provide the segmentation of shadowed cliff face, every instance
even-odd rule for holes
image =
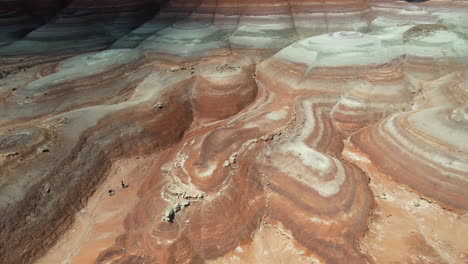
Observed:
[[[407,1],[371,0],[192,1],[116,0],[29,1],[3,0],[0,6],[0,263],[396,263],[468,263],[467,233],[468,153],[468,2],[459,0]]]

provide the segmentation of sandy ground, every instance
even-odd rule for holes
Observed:
[[[100,186],[89,200],[87,206],[78,213],[76,215],[74,224],[67,232],[49,252],[36,263],[41,264],[47,264],[54,263],[69,264],[92,263],[101,252],[113,245],[115,240],[124,230],[123,223],[127,214],[139,200],[137,193],[140,185],[148,174],[148,171],[156,155],[119,160],[114,163],[111,170],[104,183]],[[115,190],[115,194],[111,196],[108,193],[110,189]],[[124,189],[121,185],[122,180],[128,187]]]

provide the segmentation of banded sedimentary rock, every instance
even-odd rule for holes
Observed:
[[[182,56],[195,57],[214,50],[221,53],[228,52],[229,43],[226,34],[214,26],[210,24],[194,21],[186,20],[188,21],[181,21],[157,32],[140,43],[138,47],[144,50]]]
[[[21,38],[28,33],[38,27],[45,22],[40,19],[32,17],[30,13],[29,15],[25,6],[24,7],[22,2],[15,0],[9,1],[2,1],[2,5],[0,8],[0,47],[8,44]]]
[[[435,8],[431,10],[433,15],[437,17],[448,27],[455,31],[465,35],[465,37],[468,32],[467,23],[467,17],[463,15],[465,11],[468,7],[468,3],[465,1],[454,1],[447,3],[441,8]]]
[[[373,173],[369,185],[374,195],[375,207],[368,225],[369,229],[360,241],[359,248],[374,262],[390,263],[394,262],[413,263],[417,262],[452,263],[461,263],[466,262],[468,248],[465,243],[464,234],[467,230],[467,214],[459,213],[444,209],[434,202],[423,197],[413,190],[404,187],[399,183],[386,176]],[[353,160],[353,156],[349,156],[350,160]],[[362,164],[362,160],[358,163]]]
[[[275,1],[274,3],[269,1],[265,1],[259,6],[254,6],[247,3],[240,18],[236,29],[232,34],[230,38],[231,47],[235,49],[247,49],[254,50],[269,49],[275,52],[280,49],[290,45],[297,38],[295,29],[294,20],[290,12],[290,8],[287,1]]]
[[[308,37],[329,32],[342,31],[355,31],[366,32],[371,18],[368,15],[367,11],[369,7],[367,1],[355,0],[351,0],[349,1],[290,1],[291,9],[294,19],[297,31],[302,37]]]
[[[442,25],[418,25],[406,30],[403,34],[403,42],[405,42],[405,54],[407,54],[405,72],[411,85],[417,89],[421,88],[421,81],[428,80],[434,80],[454,71],[461,70],[466,68],[466,59],[468,55],[468,47],[466,39]]]
[[[390,114],[408,109],[410,105],[412,94],[404,73],[404,62],[398,54],[391,55],[378,37],[357,32],[336,32],[336,33],[317,36],[296,43],[284,49],[260,66],[263,70],[258,79],[266,78],[271,80],[281,72],[288,72],[284,74],[280,84],[293,90],[299,89],[323,96],[335,98],[329,102],[333,108],[329,110],[334,124],[342,133],[349,134]],[[351,52],[354,57],[348,57]]]
[[[339,134],[335,132],[324,107],[312,97],[306,97],[298,100],[296,110],[297,115],[293,125],[286,129],[272,141],[271,145],[264,150],[264,156],[260,161],[259,170],[264,179],[268,201],[267,211],[271,220],[281,222],[283,226],[292,232],[292,236],[312,254],[318,261],[326,263],[338,263],[344,261],[352,263],[364,263],[369,260],[357,250],[357,243],[358,239],[366,229],[366,225],[372,204],[371,193],[367,186],[367,178],[363,173],[345,162],[333,157],[339,153],[341,145]],[[319,151],[329,152],[329,155]]]
[[[384,12],[371,22],[370,26],[371,30],[375,31],[380,29],[385,28],[396,26],[404,24],[435,24],[437,21],[437,17],[436,17],[419,6],[409,4],[402,8],[389,8],[385,10],[388,12]]]
[[[198,75],[194,85],[192,103],[195,117],[197,122],[211,122],[229,117],[235,114],[244,108],[255,99],[257,92],[257,88],[254,80],[251,75],[254,70],[254,63],[250,58],[242,56],[235,59],[231,58],[226,59],[222,57],[220,60],[215,60],[211,62],[215,67]],[[195,74],[195,68],[192,72]]]
[[[92,104],[101,103],[104,99],[111,104],[117,102],[130,94],[135,82],[143,77],[145,73],[124,77],[126,72],[135,68],[143,57],[141,52],[137,50],[109,50],[100,52],[84,54],[64,60],[58,64],[48,66],[49,72],[45,71],[34,74],[32,70],[31,75],[38,79],[32,80],[26,85],[19,83],[14,86],[6,86],[1,88],[5,93],[12,92],[0,105],[1,114],[0,123],[6,123],[30,119],[53,113],[57,114],[66,111]],[[14,79],[14,74],[6,78]],[[102,87],[95,90],[95,86]]]
[[[127,34],[123,37],[119,39],[111,45],[111,48],[133,48],[137,47],[140,43],[150,36],[156,32],[165,28],[171,25],[175,20],[173,17],[168,16],[166,17],[162,15],[158,15],[158,17],[150,20],[144,23],[144,24]]]
[[[423,84],[423,88],[420,94],[416,97],[413,109],[421,109],[442,106],[452,106],[454,107],[464,105],[468,100],[468,77],[466,71],[458,71],[442,77],[436,80],[427,82]]]
[[[467,158],[466,143],[467,133],[466,105],[459,107],[448,107],[444,106],[426,109],[418,111],[394,115],[383,120],[374,126],[364,129],[351,137],[349,144],[349,151],[356,156],[355,160],[372,173],[381,173],[407,185],[419,193],[442,204],[447,207],[459,210],[467,210],[466,197],[466,190],[468,185],[467,172]],[[365,159],[371,160],[366,164]],[[382,152],[393,154],[388,155]],[[359,157],[363,157],[361,162]]]
[[[387,61],[379,39],[357,32],[334,32],[336,33],[326,34],[306,39],[298,42],[282,50],[269,59],[263,62],[260,66],[262,70],[260,78],[265,74],[265,79],[273,81],[280,72],[285,76],[280,80],[275,80],[275,82],[280,82],[285,88],[293,90],[306,90],[329,95],[339,96],[351,88],[353,82],[359,82],[362,77],[366,75],[369,69]],[[352,58],[346,55],[350,53],[358,55]]]
[[[321,261],[331,263],[338,263],[342,261],[353,263],[366,263],[366,257],[357,250],[357,240],[366,229],[366,225],[371,206],[370,191],[366,185],[367,179],[360,171],[347,164],[309,148],[303,143],[286,143],[278,150],[274,149],[266,163],[268,176],[268,187],[269,205],[268,210],[270,217],[279,221],[288,229],[292,231],[293,237],[311,251]]]
[[[115,245],[99,255],[96,262],[119,261],[142,258],[158,262],[168,262],[201,261],[218,257],[233,249],[252,234],[257,227],[264,211],[265,203],[262,185],[252,166],[255,153],[252,149],[256,147],[253,139],[275,124],[271,119],[261,130],[246,121],[231,122],[227,119],[219,121],[223,126],[209,124],[205,127],[196,125],[186,135],[177,147],[158,158],[158,165],[154,167],[155,173],[148,181],[143,200],[134,209],[135,215],[140,215],[138,219],[127,218],[127,227],[128,231],[138,229],[137,233],[119,238]],[[204,76],[225,76],[222,71],[230,69],[219,69],[216,60],[210,63],[194,66],[195,70],[213,72]],[[134,240],[145,241],[146,247],[138,249],[138,256],[125,252],[135,252]],[[148,209],[160,212],[156,218],[152,215],[142,216]],[[254,69],[244,66],[239,68],[235,67],[235,71],[250,71]],[[236,59],[227,63],[234,66],[243,60]],[[224,102],[236,104],[229,97],[221,98]],[[142,222],[146,223],[143,229],[139,228]],[[232,76],[231,72],[226,76]]]
[[[148,0],[134,1],[123,3],[117,3],[113,1],[85,1],[77,0],[65,3],[58,1],[61,7],[58,9],[52,5],[54,1],[36,1],[34,5],[40,5],[32,9],[37,11],[50,5],[48,12],[54,12],[47,18],[42,18],[47,15],[36,14],[33,18],[41,20],[44,24],[25,34],[15,41],[10,41],[0,48],[0,72],[4,75],[45,62],[55,62],[80,53],[85,52],[102,50],[152,17],[158,5],[154,1]],[[10,25],[4,27],[6,31],[16,30],[14,25]]]
[[[29,262],[39,256],[45,248],[49,247],[70,224],[75,213],[92,193],[95,185],[102,181],[104,175],[110,167],[111,160],[132,153],[143,153],[151,149],[161,149],[178,140],[192,120],[191,109],[187,107],[188,97],[180,96],[184,93],[183,86],[168,93],[164,92],[166,87],[161,81],[160,88],[155,88],[152,80],[160,78],[154,74],[147,77],[133,92],[131,98],[109,105],[98,105],[82,108],[49,118],[40,118],[23,125],[16,125],[15,121],[20,124],[22,118],[10,117],[10,125],[2,126],[2,137],[1,210],[5,213],[0,220],[2,228],[2,237],[9,237],[8,241],[2,241],[0,256],[2,262],[8,263]],[[106,65],[102,60],[115,63],[122,56],[129,55],[124,51],[114,51],[111,57],[102,56],[101,61],[93,59],[96,54],[84,55],[65,61],[62,66],[71,70],[77,63],[96,62],[99,71],[99,63]],[[161,100],[165,101],[164,111],[154,105]],[[137,143],[131,141],[135,137],[147,139]],[[94,86],[96,92],[107,87]],[[131,120],[122,117],[129,114],[133,116]],[[33,103],[42,99],[33,97]],[[154,135],[158,135],[158,139],[150,140]],[[68,185],[71,189],[62,187]]]
[[[466,2],[451,0],[413,1],[365,0],[246,1],[182,0],[160,1],[118,1],[110,0],[57,2],[37,1],[35,11],[12,0],[15,12],[0,17],[0,24],[18,21],[18,27],[3,27],[0,66],[0,263],[275,263],[463,263],[468,261],[466,204],[467,176],[467,48],[465,20]],[[28,26],[31,21],[38,21],[38,28]]]
[[[408,110],[410,107],[412,96],[411,89],[403,73],[401,62],[398,58],[388,64],[369,71],[366,79],[355,88],[352,89],[344,95],[334,107],[331,113],[335,126],[341,131],[346,134],[350,134],[370,124],[372,124],[393,113]]]

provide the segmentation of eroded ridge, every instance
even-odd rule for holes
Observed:
[[[176,0],[155,2],[146,0],[120,2],[100,0],[92,2],[75,0],[62,7],[58,2],[37,1],[34,13],[11,0],[7,4],[14,9],[0,16],[0,263],[435,263],[467,263],[468,255],[467,231],[468,156],[467,1],[442,0],[417,3],[384,0],[307,1],[198,1]],[[7,27],[9,21],[18,21],[16,27]]]
[[[413,188],[423,195],[436,200],[451,208],[467,210],[465,191],[467,187],[466,146],[467,126],[466,117],[467,105],[460,107],[438,107],[392,116],[371,128],[365,129],[350,138],[350,143],[359,148],[372,160],[378,170]],[[387,148],[392,155],[378,154],[374,151],[383,151]],[[364,147],[365,142],[372,142],[372,147],[369,143]]]

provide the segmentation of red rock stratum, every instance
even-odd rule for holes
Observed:
[[[456,0],[407,1],[369,0],[193,1],[182,0],[86,1],[30,1],[8,0],[0,5],[0,264],[26,263],[328,263],[468,263],[468,2]]]

